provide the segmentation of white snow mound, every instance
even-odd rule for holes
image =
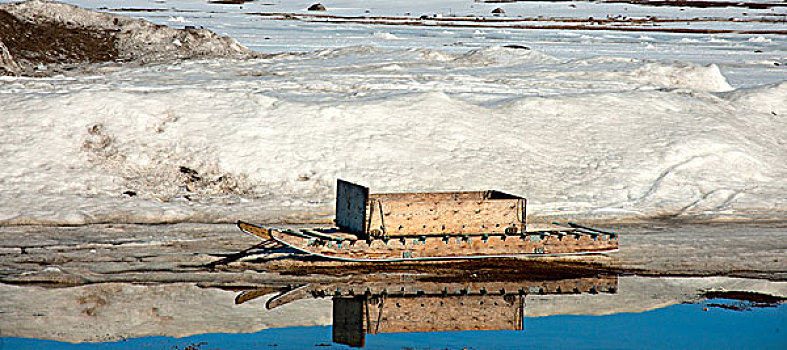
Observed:
[[[685,88],[705,91],[720,92],[733,90],[719,69],[717,65],[713,64],[704,67],[691,64],[667,65],[666,64],[648,64],[634,71],[632,75],[645,84],[652,84],[664,87],[675,88]]]
[[[726,93],[712,93],[725,87],[717,68],[608,59],[563,61],[550,59],[528,50],[492,48],[445,60],[419,50],[390,51],[363,46],[248,61],[210,60],[122,70],[101,76],[39,79],[13,78],[0,80],[0,224],[81,224],[99,222],[230,222],[240,218],[281,220],[280,212],[298,211],[306,215],[331,213],[335,181],[338,177],[370,186],[374,192],[498,189],[528,197],[532,219],[566,217],[574,219],[726,218],[749,219],[784,217],[787,210],[787,124],[784,101],[786,83]],[[499,58],[510,54],[520,58],[514,63]]]

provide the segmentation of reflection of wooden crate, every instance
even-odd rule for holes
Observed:
[[[454,295],[448,296],[436,295],[376,296],[361,295],[353,296],[333,296],[333,342],[358,347],[365,347],[365,334],[454,331],[473,330],[523,330],[524,321],[524,295]]]
[[[432,296],[395,296],[383,298],[379,298],[377,303],[371,302],[366,305],[370,314],[378,316],[369,320],[370,327],[365,331],[370,334],[383,333],[424,332],[472,330],[523,330],[524,302],[524,295],[493,296],[483,295],[468,295],[448,296],[434,295]]]
[[[337,186],[336,221],[338,227],[343,231],[355,234],[361,237],[391,237],[450,234],[512,234],[526,230],[526,199],[521,197],[497,191],[476,191],[454,192],[370,194],[366,187],[339,180]]]

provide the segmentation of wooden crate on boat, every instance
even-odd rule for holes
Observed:
[[[526,231],[526,199],[521,197],[494,190],[484,191],[445,192],[427,193],[393,193],[371,194],[367,187],[340,180],[337,182],[336,224],[342,231],[352,233],[362,238],[396,237],[422,235],[467,234],[514,234]]]

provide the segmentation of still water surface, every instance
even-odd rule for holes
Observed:
[[[631,298],[618,282],[618,276],[600,276],[561,280],[469,283],[465,282],[417,282],[406,284],[388,282],[309,284],[286,288],[276,292],[266,289],[227,292],[234,297],[234,307],[257,313],[297,306],[298,301],[310,299],[330,300],[332,325],[271,328],[251,333],[206,333],[177,338],[165,336],[130,337],[120,341],[77,343],[16,337],[0,337],[0,349],[303,349],[355,348],[378,349],[520,349],[543,348],[592,349],[674,349],[678,348],[711,349],[729,348],[744,349],[787,349],[787,306],[782,298],[770,302],[738,295],[695,297],[680,294],[680,303],[662,307],[650,305],[644,311],[632,312],[631,305],[621,305],[641,297]],[[663,282],[656,279],[640,279],[654,282],[651,286],[638,282],[645,294],[664,292]],[[587,305],[588,315],[581,315],[583,305]],[[547,308],[538,304],[551,303]],[[608,311],[599,308],[603,303]]]

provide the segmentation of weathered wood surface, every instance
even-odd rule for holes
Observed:
[[[493,233],[520,232],[525,229],[525,200],[520,198],[486,199],[484,194],[487,192],[462,192],[421,194],[371,195],[367,211],[369,223],[369,234],[374,237],[386,236],[393,237],[422,234],[435,234],[456,233],[460,234],[481,233]]]
[[[338,227],[347,232],[358,235],[364,235],[367,231],[367,210],[369,203],[369,188],[338,179],[337,180],[336,215],[335,223]]]
[[[481,295],[459,295],[447,297],[435,295],[428,296],[405,296],[368,299],[365,305],[370,316],[367,321],[368,328],[365,332],[369,334],[386,333],[423,332],[474,330],[523,330],[524,296],[520,295],[499,296]]]
[[[365,312],[367,309],[364,301],[353,298],[335,298],[332,303],[332,341],[336,343],[348,345],[354,347],[364,347],[366,330],[365,322],[368,318]]]
[[[589,234],[573,230],[550,231],[530,233],[523,235],[510,236],[502,235],[474,236],[426,236],[368,240],[330,240],[290,231],[271,230],[272,237],[277,241],[289,247],[311,254],[334,259],[360,261],[393,261],[468,258],[530,256],[547,256],[611,252],[618,249],[618,238],[614,236],[603,234]]]
[[[388,193],[370,194],[367,187],[337,179],[336,216],[335,222],[341,231],[357,235],[361,238],[395,237],[419,234],[438,234],[451,233],[457,234],[522,232],[526,229],[526,198],[492,190],[482,191],[438,192],[418,193]]]
[[[270,230],[264,227],[258,225],[245,222],[241,221],[237,221],[237,225],[240,230],[265,241],[273,239],[270,233]]]

